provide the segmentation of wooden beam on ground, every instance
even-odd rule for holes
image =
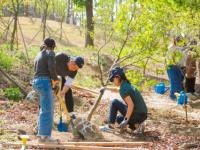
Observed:
[[[65,142],[67,143],[51,144],[45,144],[29,143],[27,144],[27,148],[34,148],[51,149],[59,148],[64,149],[82,150],[109,150],[113,149],[118,150],[122,150],[126,149],[127,150],[131,150],[141,148],[148,148],[148,149],[154,144],[151,142]],[[2,146],[3,148],[6,147],[10,148],[8,147],[20,148],[22,144],[20,143],[3,143]]]
[[[144,146],[148,147],[153,145],[153,143],[151,142],[62,142],[62,144],[73,145],[77,145],[92,146],[98,146],[113,147],[135,147],[142,146],[146,147]]]
[[[80,90],[89,92],[94,94],[98,94],[100,93],[94,90],[89,89],[84,87],[73,85],[72,84],[72,88],[76,90]]]

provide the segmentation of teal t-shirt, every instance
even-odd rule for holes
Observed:
[[[147,113],[147,108],[143,98],[139,91],[130,83],[129,83],[126,81],[125,81],[121,84],[120,88],[119,93],[120,91],[120,94],[123,99],[127,96],[130,96],[134,104],[134,109],[133,113]]]

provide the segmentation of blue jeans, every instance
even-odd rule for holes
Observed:
[[[176,99],[175,93],[177,92],[179,93],[183,90],[184,90],[183,84],[184,76],[182,70],[176,65],[170,65],[167,70],[168,78],[169,76],[170,88],[170,98],[172,99]]]
[[[37,77],[39,78],[35,78],[32,82],[33,87],[35,91],[39,94],[40,98],[40,103],[39,101],[40,108],[38,120],[37,124],[38,128],[38,136],[51,136],[52,129],[53,125],[53,121],[54,107],[54,101],[52,93],[52,88],[50,79],[47,77]]]
[[[124,104],[124,103],[117,99],[115,99],[111,102],[109,116],[108,121],[109,123],[114,124],[116,121],[119,125],[124,119],[124,118],[126,115],[128,108],[128,106]],[[134,129],[135,129],[135,124],[139,124],[143,122],[147,119],[147,114],[145,113],[132,113],[132,115],[131,116],[128,125],[129,123],[129,128]],[[120,113],[122,114],[118,114],[118,110]]]

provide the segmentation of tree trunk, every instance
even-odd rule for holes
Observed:
[[[43,11],[42,21],[43,31],[43,37],[42,35],[43,41],[45,39],[46,35],[46,24],[47,16],[48,8],[48,4],[46,1],[45,4],[46,5],[44,10]]]
[[[63,34],[62,36],[63,31],[62,33],[63,29],[63,24],[64,16],[62,16],[60,24],[60,40],[62,40],[62,39]]]
[[[14,12],[14,18],[13,16],[14,20],[13,29],[11,37],[10,49],[12,52],[14,45],[16,32],[17,30],[17,23],[18,17],[19,5],[18,0],[16,2],[17,7],[16,5],[15,7],[15,4],[13,0],[12,1],[12,5]]]
[[[86,27],[87,27],[85,43],[85,47],[90,46],[94,46],[94,36],[93,38],[94,34],[94,29],[93,14],[93,0],[87,0],[86,5],[86,12],[87,22]]]
[[[66,23],[69,24],[70,23],[71,9],[70,10],[71,6],[71,0],[68,0],[67,4],[68,2],[67,8],[67,12]]]

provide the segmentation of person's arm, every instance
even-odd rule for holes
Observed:
[[[65,96],[65,92],[66,94],[71,87],[74,79],[70,77],[66,77],[65,79],[66,79],[65,83],[61,92],[61,96],[64,97]]]
[[[127,115],[126,113],[125,119],[126,117],[128,121],[129,120],[133,112],[134,108],[134,104],[130,96],[126,96],[124,99],[124,100],[128,106]]]

